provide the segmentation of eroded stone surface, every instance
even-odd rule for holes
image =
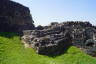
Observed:
[[[66,22],[60,23],[54,22],[50,24],[52,25],[46,26],[39,26],[34,30],[30,30],[24,31],[24,36],[22,38],[23,41],[29,45],[36,50],[37,53],[42,54],[48,55],[53,54],[59,54],[66,50],[67,49],[71,46],[73,45],[78,47],[80,48],[88,54],[92,55],[96,54],[95,51],[96,53],[96,31],[95,26],[91,26],[93,25],[88,22],[79,22],[81,21],[74,22],[70,21],[72,22]]]
[[[0,0],[0,32],[21,32],[21,31],[30,29],[30,30],[34,29],[34,24],[33,23],[35,22],[31,19],[33,18],[31,17],[29,8],[22,5],[18,3],[8,0]]]

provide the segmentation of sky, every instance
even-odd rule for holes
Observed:
[[[72,21],[88,21],[94,25],[96,25],[96,0],[12,0],[18,2],[28,7],[29,7],[30,11],[30,12],[32,15],[33,19],[35,23],[33,23],[37,26],[38,25],[42,25],[44,26],[50,24],[52,22],[57,22]]]

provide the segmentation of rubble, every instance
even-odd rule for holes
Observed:
[[[66,22],[60,23],[54,22],[52,23],[48,26],[42,26],[36,27],[39,29],[32,30],[28,30],[24,31],[24,37],[23,35],[22,40],[28,44],[28,46],[29,44],[31,48],[35,49],[38,54],[50,55],[54,54],[56,54],[54,55],[59,54],[63,52],[71,46],[75,46],[84,49],[82,50],[86,52],[86,53],[91,55],[96,54],[96,50],[95,50],[96,46],[96,29],[94,27],[96,26],[91,26],[93,25],[88,22],[84,22],[76,21],[78,22],[69,21],[71,22]],[[93,52],[95,51],[95,53]]]

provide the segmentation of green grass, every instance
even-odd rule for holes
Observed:
[[[79,51],[81,50],[77,48],[72,46],[73,47],[70,47],[66,53],[56,57],[50,57],[36,54],[31,48],[24,48],[23,44],[21,43],[20,38],[19,36],[13,33],[0,33],[0,64],[96,64],[96,58],[90,57],[92,56],[87,55],[81,51]]]

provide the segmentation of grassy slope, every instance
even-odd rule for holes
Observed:
[[[96,64],[96,58],[91,57],[85,54],[78,49],[79,48],[74,47],[70,47],[68,51],[66,51],[68,52],[60,56],[54,57],[54,58],[41,55],[36,54],[31,48],[24,48],[20,41],[20,37],[15,35],[14,33],[0,33],[1,37],[0,35],[0,64]],[[9,37],[11,38],[8,38]]]

